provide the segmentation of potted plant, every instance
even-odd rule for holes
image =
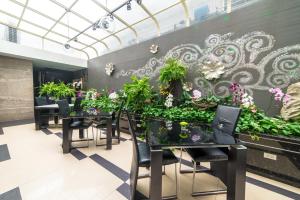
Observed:
[[[159,81],[161,85],[162,86],[160,87],[165,89],[174,96],[175,104],[178,104],[180,99],[181,99],[182,93],[182,85],[187,73],[187,69],[180,61],[173,59],[169,58],[166,62],[162,69],[160,70]]]
[[[70,103],[70,98],[75,96],[75,91],[70,85],[66,85],[66,84],[62,82],[55,84],[57,83],[51,82],[50,82],[43,84],[40,88],[39,95],[42,96],[46,96],[52,99],[52,100],[67,99]]]

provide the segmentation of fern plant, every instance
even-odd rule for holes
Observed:
[[[147,100],[151,99],[152,93],[151,88],[148,77],[144,77],[140,79],[139,80],[136,76],[132,76],[131,78],[132,82],[124,84],[124,92],[126,96],[126,107],[137,113],[138,113],[143,110],[144,105],[145,105]]]
[[[74,97],[75,95],[75,90],[69,85],[64,84],[66,83],[61,82],[57,84],[53,82],[49,82],[44,84],[40,87],[39,95],[42,96],[47,96],[55,98],[56,100],[68,97]]]
[[[168,87],[172,81],[176,81],[180,80],[180,81],[184,80],[185,77],[187,73],[187,68],[181,63],[178,60],[174,59],[168,59],[166,62],[165,66],[160,70],[159,82],[164,86],[166,86]]]

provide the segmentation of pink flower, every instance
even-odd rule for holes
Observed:
[[[193,98],[197,99],[201,98],[202,94],[199,90],[193,90]]]
[[[287,94],[283,97],[283,104],[287,104],[291,99],[291,96]]]

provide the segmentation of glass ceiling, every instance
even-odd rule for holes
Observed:
[[[64,46],[70,38],[72,38],[77,34],[126,1],[127,0],[0,0],[0,24],[12,27],[18,29],[20,34],[19,43],[43,49],[86,59],[90,59],[114,50],[143,41],[180,28],[188,26],[195,21],[201,21],[203,16],[215,13],[223,13],[232,7],[227,5],[239,0],[142,0],[141,6],[134,0],[131,3],[132,9],[127,11],[126,6],[113,13],[115,30],[111,32],[102,29],[92,30],[92,28],[88,30],[78,37],[76,42],[70,41],[71,49],[65,49]]]

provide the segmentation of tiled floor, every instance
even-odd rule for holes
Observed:
[[[103,147],[96,147],[92,142],[90,148],[83,148],[75,150],[70,154],[63,154],[61,146],[61,129],[49,129],[49,131],[34,131],[34,124],[26,124],[6,127],[2,127],[4,134],[0,134],[0,151],[4,159],[0,160],[0,200],[112,200],[126,200],[129,194],[129,189],[128,182],[131,159],[131,142],[128,134],[122,134],[123,140],[120,145],[114,145],[112,150],[108,151]],[[247,200],[277,200],[300,199],[300,189],[247,172],[246,197]],[[211,200],[221,200],[226,199],[226,195],[221,195],[193,198],[190,196],[191,188],[191,174],[179,175],[179,199],[184,200],[194,199]],[[224,187],[222,183],[215,178],[206,174],[197,174],[197,184],[200,190],[219,187]],[[166,168],[167,175],[163,177],[163,195],[174,194],[174,166],[171,165]],[[144,195],[148,195],[148,191],[149,179],[142,179],[138,181],[139,189]],[[187,161],[188,157],[184,155]]]

